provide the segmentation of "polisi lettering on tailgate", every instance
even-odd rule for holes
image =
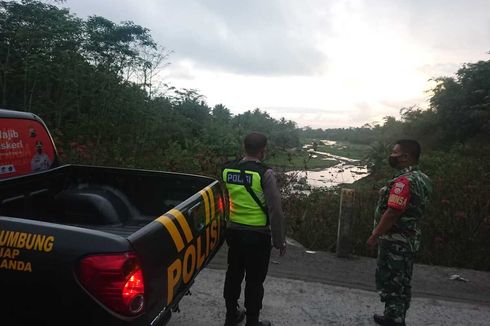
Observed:
[[[203,229],[195,234],[194,236],[184,215],[179,211],[174,208],[156,220],[164,225],[174,241],[179,257],[169,264],[167,271],[167,303],[172,302],[176,292],[176,287],[182,282],[187,285],[190,282],[197,271],[201,269],[208,256],[219,243],[220,235],[220,222],[219,215],[216,214],[215,198],[211,188],[209,186],[200,192],[204,205],[205,223]],[[183,232],[184,238],[179,231],[178,226]]]

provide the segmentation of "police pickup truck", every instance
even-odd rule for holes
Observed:
[[[34,114],[0,109],[0,325],[165,325],[183,296],[188,293],[195,277],[206,265],[222,245],[225,224],[228,214],[228,198],[225,190],[217,180],[201,176],[153,171],[77,165],[61,165],[52,139],[44,123]]]

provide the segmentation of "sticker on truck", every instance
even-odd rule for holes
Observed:
[[[0,118],[0,178],[10,177],[49,169],[53,163],[55,158],[55,151],[50,137],[43,125],[36,120]]]

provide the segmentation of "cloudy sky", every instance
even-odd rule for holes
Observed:
[[[426,108],[432,77],[451,75],[464,63],[490,59],[490,0],[185,0],[67,0],[63,5],[82,18],[92,15],[99,15],[117,22],[130,20],[151,30],[151,34],[158,43],[173,52],[168,60],[172,63],[160,73],[161,80],[179,88],[196,88],[205,96],[209,106],[222,103],[235,114],[260,107],[276,118],[284,117],[297,122],[299,126],[310,126],[316,128],[356,126],[381,120],[386,115],[397,116],[401,108],[414,105]]]

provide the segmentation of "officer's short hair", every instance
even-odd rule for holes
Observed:
[[[248,134],[247,134],[244,139],[244,146],[246,153],[250,155],[254,155],[258,154],[261,150],[265,148],[267,144],[267,138],[265,134],[258,132],[252,132]]]
[[[418,162],[421,154],[421,147],[418,141],[410,139],[401,139],[394,143],[399,145],[402,151],[408,154],[417,162]]]

